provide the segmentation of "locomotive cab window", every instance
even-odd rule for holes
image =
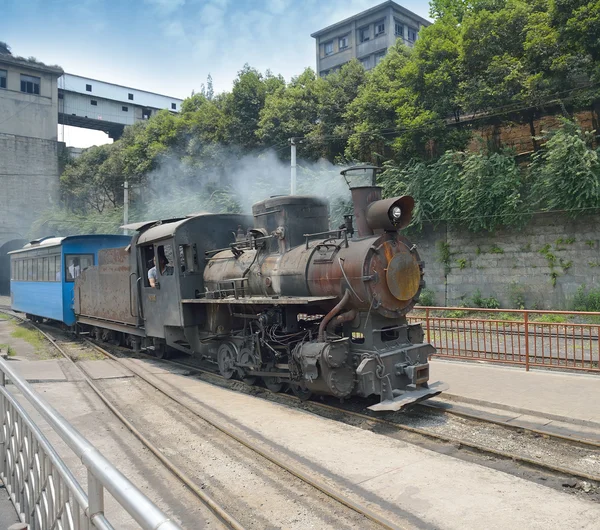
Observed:
[[[143,279],[145,287],[151,287],[149,279],[151,275],[154,278],[155,269],[154,260],[154,249],[153,245],[148,245],[140,248],[141,257],[143,268]]]
[[[171,244],[166,244],[162,245],[158,245],[156,248],[156,253],[158,260],[159,267],[157,267],[157,271],[160,276],[172,276],[174,272],[174,267],[175,261],[174,257],[173,248]]]
[[[66,282],[72,282],[80,275],[82,271],[94,264],[94,256],[91,254],[67,254],[65,257],[65,262]]]
[[[191,273],[197,271],[198,267],[197,249],[195,244],[191,245],[179,245],[179,261],[180,271],[183,273]]]

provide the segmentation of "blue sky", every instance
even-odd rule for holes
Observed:
[[[382,0],[247,0],[0,0],[0,40],[9,43],[15,55],[32,56],[48,64],[58,64],[67,72],[183,98],[189,96],[192,90],[198,91],[208,74],[212,75],[216,92],[228,90],[238,71],[247,63],[261,71],[269,70],[288,79],[302,72],[305,67],[315,67],[315,45],[310,33],[378,4]],[[410,0],[398,3],[428,19],[428,1]],[[78,136],[101,138],[97,133],[80,134],[70,130],[67,143],[82,144]]]

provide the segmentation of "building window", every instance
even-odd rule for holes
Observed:
[[[322,77],[326,77],[328,74],[329,76],[330,70],[324,70],[320,72],[320,76]]]
[[[128,93],[128,99],[133,101],[134,99],[134,94],[132,93]]]
[[[0,70],[0,88],[6,88],[7,86],[7,70]]]
[[[359,42],[361,43],[369,40],[370,38],[370,26],[366,26],[358,30]]]
[[[329,41],[325,43],[324,44],[324,52],[325,56],[327,56],[333,54],[333,41]]]
[[[349,37],[350,36],[346,35],[339,38],[338,45],[339,50],[341,50],[346,49],[349,45]]]
[[[147,108],[143,108],[142,111],[142,119],[146,120],[150,118],[152,114],[152,113],[151,109]]]
[[[128,112],[128,107],[126,106],[122,106],[122,111],[124,112]]]
[[[171,103],[171,108],[172,110],[176,110],[177,108],[177,107],[176,103]]]
[[[91,92],[92,90],[92,85],[90,84],[86,84],[86,91]]]
[[[369,69],[370,65],[370,57],[367,57],[360,59],[361,64],[362,64],[365,69]]]
[[[375,65],[377,65],[382,61],[386,54],[387,50],[383,50],[385,51],[380,52],[375,55]]]
[[[32,76],[21,74],[21,91],[27,93],[40,95],[40,78]]]
[[[97,106],[97,101],[95,100],[91,100],[90,103],[93,106]]]
[[[404,37],[404,27],[402,23],[395,19],[395,35],[399,37]]]
[[[411,42],[415,42],[417,39],[417,30],[413,28],[409,27],[407,29],[408,37],[408,41]]]
[[[385,31],[385,20],[384,19],[377,21],[375,24],[375,36],[382,35]]]
[[[64,99],[64,94],[61,92],[59,92],[58,95],[58,99]]]

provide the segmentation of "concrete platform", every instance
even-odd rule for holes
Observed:
[[[393,515],[401,527],[458,530],[474,528],[497,529],[595,529],[600,516],[600,505],[484,466],[467,462],[361,429],[329,420],[301,411],[208,384],[191,377],[165,373],[152,376],[163,386],[184,397],[186,403],[245,435],[249,435],[262,445],[297,462],[307,472],[315,475],[377,509]],[[128,366],[135,367],[142,363],[136,362]]]
[[[28,381],[33,383],[40,382],[49,382],[66,381],[67,378],[61,367],[61,361],[57,359],[55,360],[40,360],[36,361],[22,360],[13,360],[9,358],[12,367],[23,377]]]
[[[128,377],[133,377],[134,374],[115,361],[107,359],[108,360],[101,360],[79,361],[78,363],[88,375],[92,379],[110,379]]]
[[[519,426],[537,428],[573,437],[580,437],[600,442],[600,375],[543,370],[532,370],[528,372],[521,368],[495,365],[490,363],[465,362],[433,359],[431,363],[431,379],[445,381],[450,389],[430,402],[445,408],[451,407],[459,412],[464,411]]]

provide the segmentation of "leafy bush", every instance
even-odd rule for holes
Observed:
[[[419,304],[423,306],[436,306],[435,292],[430,289],[423,289],[420,294],[419,300]]]
[[[587,290],[585,285],[581,285],[578,289],[574,297],[572,304],[572,309],[576,311],[600,311],[600,288]]]
[[[474,293],[472,299],[471,299],[474,307],[482,308],[487,309],[496,309],[500,308],[500,303],[495,297],[491,296],[487,298],[482,297],[481,291],[478,288]]]
[[[525,309],[525,288],[517,282],[510,283],[508,295],[512,308],[519,309]]]

